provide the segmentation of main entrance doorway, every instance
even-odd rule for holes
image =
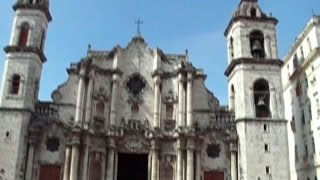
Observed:
[[[40,170],[39,180],[60,180],[60,166],[50,165],[41,165]]]
[[[118,156],[118,167],[117,180],[148,180],[148,155],[146,154],[133,154],[119,153]]]
[[[224,180],[224,172],[216,171],[207,171],[209,172],[205,172],[204,175],[204,179],[207,180]]]

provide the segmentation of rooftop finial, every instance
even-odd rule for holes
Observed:
[[[137,24],[137,36],[140,37],[141,37],[141,32],[140,27],[142,23],[143,25],[143,21],[139,20],[141,19],[139,17],[138,20],[135,21],[135,24]]]
[[[190,62],[189,61],[188,49],[185,50],[186,62]]]

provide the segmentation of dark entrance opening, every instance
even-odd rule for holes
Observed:
[[[118,169],[117,180],[148,180],[148,155],[146,154],[133,154],[119,153],[118,156]]]

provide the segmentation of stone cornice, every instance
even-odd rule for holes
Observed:
[[[8,46],[4,47],[5,54],[6,53],[33,53],[37,54],[43,63],[47,61],[47,59],[43,52],[43,51],[36,47],[27,47],[11,46]]]
[[[24,108],[18,108],[4,107],[0,107],[0,111],[19,111],[29,113],[33,113],[34,111],[30,109]]]
[[[239,21],[247,21],[260,22],[264,23],[269,22],[273,23],[275,26],[278,22],[278,20],[276,18],[272,17],[257,17],[253,18],[255,17],[239,16],[235,16],[237,17],[233,17],[229,23],[224,33],[224,34],[226,37],[229,33],[233,24]]]
[[[271,122],[286,123],[289,121],[285,119],[280,119],[264,118],[238,118],[240,119],[235,119],[236,123],[241,122],[249,122],[247,121],[256,122]]]
[[[281,67],[283,63],[280,59],[262,59],[245,58],[241,58],[237,59],[234,59],[229,65],[225,71],[224,75],[229,76],[235,67],[240,64],[254,64],[271,65],[275,65]]]
[[[34,4],[24,4],[20,2],[17,2],[17,3],[13,5],[13,10],[15,11],[19,9],[23,9],[38,10],[42,11],[45,15],[47,19],[48,22],[52,21],[52,17],[50,12],[48,8],[48,7],[42,5]]]
[[[316,59],[317,55],[320,56],[320,48],[315,48],[315,49],[311,51],[311,52],[301,65],[296,69],[290,77],[289,76],[290,81],[293,81],[295,78],[296,77],[300,75],[302,71],[303,73],[308,66],[309,68],[310,63],[311,63]]]

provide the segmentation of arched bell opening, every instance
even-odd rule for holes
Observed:
[[[265,58],[264,40],[264,37],[262,33],[263,32],[257,31],[252,31],[254,32],[250,33],[250,43],[251,53],[253,58]]]
[[[263,79],[260,79],[254,83],[254,101],[255,105],[256,117],[269,117],[271,116],[270,109],[270,94],[269,85],[267,81]]]

